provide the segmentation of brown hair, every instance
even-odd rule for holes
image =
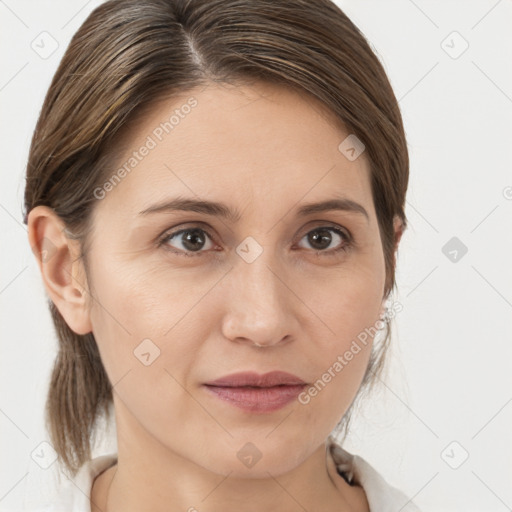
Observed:
[[[93,191],[111,175],[116,162],[116,141],[128,123],[157,100],[214,82],[240,84],[260,80],[292,88],[317,99],[353,134],[363,142],[370,167],[372,195],[377,214],[385,259],[386,277],[384,296],[388,297],[395,285],[393,218],[398,216],[406,227],[404,208],[409,169],[407,145],[398,104],[383,67],[360,31],[336,5],[328,0],[110,0],[95,8],[71,40],[49,88],[34,132],[27,164],[24,223],[30,210],[39,205],[50,206],[64,223],[69,237],[79,241],[83,261],[86,269],[91,216],[96,199]],[[72,474],[91,457],[91,444],[102,410],[108,414],[112,403],[112,386],[105,372],[93,334],[79,335],[70,329],[50,299],[49,305],[59,342],[58,354],[53,367],[45,414],[46,424],[59,459]],[[388,328],[385,340],[374,348],[357,397],[374,382],[382,368],[390,333]],[[338,425],[346,431],[355,399]]]

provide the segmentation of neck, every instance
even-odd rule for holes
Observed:
[[[92,512],[128,512],[146,510],[157,512],[201,512],[205,510],[218,512],[245,511],[243,512],[317,510],[343,512],[357,510],[368,510],[365,494],[361,487],[348,485],[342,477],[336,473],[336,469],[325,443],[320,444],[308,457],[290,470],[285,472],[260,471],[257,477],[241,476],[232,471],[221,474],[213,472],[168,448],[159,443],[142,428],[140,424],[132,422],[133,417],[116,416],[118,437],[118,463],[103,473],[95,480],[91,494]],[[294,458],[294,453],[289,453],[290,460]]]

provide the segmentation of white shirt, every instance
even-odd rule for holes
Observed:
[[[328,471],[335,482],[337,478],[343,478],[350,484],[358,484],[364,489],[371,512],[421,512],[419,508],[401,491],[387,483],[385,479],[363,458],[357,455],[353,455],[336,443],[333,437],[329,435],[328,446],[332,458],[328,458]],[[90,495],[94,478],[117,462],[117,453],[110,453],[92,459],[82,466],[74,478],[70,480],[64,475],[60,478],[60,482],[55,488],[52,496],[47,494],[45,498],[40,499],[45,502],[34,504],[34,498],[25,501],[25,510],[32,512],[91,512]]]

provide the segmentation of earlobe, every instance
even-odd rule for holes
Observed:
[[[395,214],[394,221],[394,237],[393,260],[393,265],[396,269],[396,258],[398,247],[404,231],[403,227],[403,223],[401,219]]]
[[[393,243],[393,248],[392,263],[393,273],[396,269],[398,247],[402,237],[404,231],[403,222],[401,218],[397,215],[395,215],[393,221],[394,236]],[[389,276],[386,276],[386,284],[388,293],[384,295],[383,302],[383,307],[384,309],[384,304],[387,299],[391,289],[391,284],[387,284],[392,280]]]
[[[87,294],[88,293],[85,273],[82,262],[79,258],[79,247],[78,242],[67,237],[64,223],[51,208],[44,206],[37,206],[29,212],[27,221],[29,242],[38,263],[47,293],[68,325],[75,333],[83,335],[92,331],[88,307]]]
[[[401,219],[397,216],[395,216],[394,218],[394,222],[395,242],[394,247],[395,253],[397,249],[400,241],[403,234],[403,223]]]

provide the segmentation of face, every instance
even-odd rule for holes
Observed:
[[[320,105],[291,91],[266,84],[240,87],[212,85],[160,103],[138,123],[123,146],[126,152],[113,172],[117,177],[98,190],[89,262],[88,284],[93,298],[88,316],[106,370],[113,385],[118,431],[142,450],[166,450],[216,473],[256,477],[288,471],[321,445],[352,402],[361,382],[370,355],[371,339],[356,352],[353,342],[367,328],[375,325],[381,311],[385,279],[384,255],[371,193],[369,169],[364,153],[351,161],[337,148],[348,135],[321,111]],[[214,392],[204,384],[237,372],[288,371],[309,385],[287,403],[282,394],[267,395],[260,410],[255,396],[240,404],[241,397]],[[348,199],[353,208],[306,209],[306,205]],[[236,455],[244,450],[262,457],[255,467],[244,466]],[[184,200],[178,209],[162,206],[178,199]],[[216,203],[216,207],[195,204],[199,201]]]

